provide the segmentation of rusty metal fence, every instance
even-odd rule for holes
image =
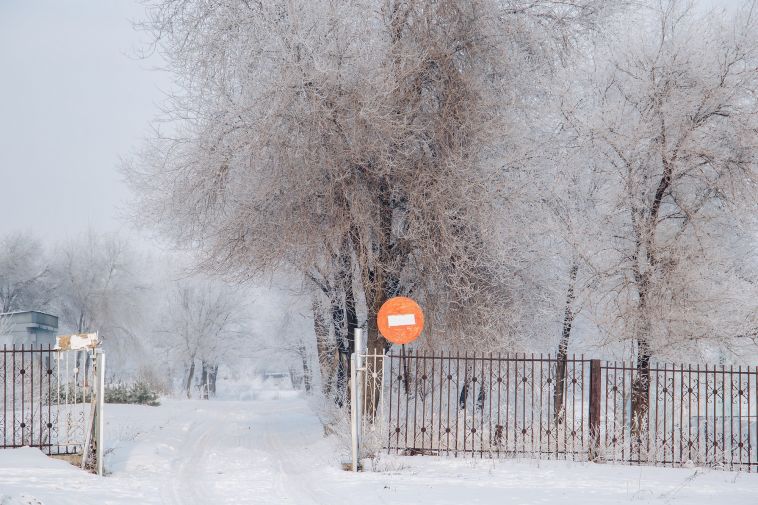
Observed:
[[[594,360],[573,356],[560,360],[548,355],[506,355],[459,353],[413,353],[367,354],[364,390],[364,433],[377,439],[382,448],[392,453],[488,457],[531,457],[677,466],[689,464],[752,471],[758,467],[758,367],[696,366],[652,363],[647,374],[640,375],[632,363]],[[648,383],[646,394],[634,393],[642,380]]]
[[[51,347],[11,346],[4,345],[0,352],[0,448],[38,447],[48,454],[81,454],[85,439],[91,407],[93,376],[86,352],[68,351],[57,351]]]

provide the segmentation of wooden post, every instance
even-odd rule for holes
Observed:
[[[601,396],[601,361],[593,358],[590,363],[590,379],[589,402],[589,428],[590,438],[589,457],[590,461],[597,461],[599,457],[600,440]]]

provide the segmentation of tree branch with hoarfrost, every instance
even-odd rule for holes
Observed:
[[[426,308],[428,328],[420,345],[491,350],[529,338],[523,334],[540,294],[521,285],[525,253],[512,247],[520,231],[504,223],[501,187],[508,172],[501,169],[522,160],[526,109],[538,103],[556,63],[568,56],[580,30],[592,28],[617,2],[482,1],[296,1],[263,3],[224,1],[169,0],[151,3],[146,28],[152,31],[182,89],[166,111],[171,133],[159,134],[126,171],[140,201],[139,217],[183,246],[197,250],[205,269],[243,280],[278,269],[291,269],[310,281],[318,295],[313,304],[317,330],[328,320],[334,345],[342,355],[352,349],[351,334],[365,316],[369,349],[388,347],[374,325],[379,306],[392,295],[412,295]]]
[[[629,35],[613,41],[594,61],[593,83],[573,118],[595,163],[600,167],[598,203],[604,214],[601,232],[609,245],[595,264],[600,273],[599,286],[594,295],[597,311],[606,316],[608,334],[635,341],[638,376],[634,385],[633,403],[636,419],[642,419],[647,408],[651,356],[686,350],[697,353],[707,342],[723,349],[754,325],[756,286],[755,236],[758,187],[758,100],[758,21],[755,1],[733,18],[716,13],[701,14],[685,1],[669,0],[653,4]]]
[[[0,313],[4,313],[19,310],[36,310],[45,309],[50,301],[50,289],[49,268],[46,261],[45,252],[40,241],[30,235],[19,233],[12,233],[0,238]]]

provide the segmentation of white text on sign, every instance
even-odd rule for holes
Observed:
[[[388,327],[400,326],[404,326],[415,325],[416,323],[415,314],[399,314],[397,315],[387,315],[388,323]]]

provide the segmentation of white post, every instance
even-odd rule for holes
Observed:
[[[362,358],[363,345],[362,338],[362,330],[359,328],[355,328],[354,333],[354,342],[356,358],[356,399],[357,411],[356,415],[357,423],[357,434],[358,448],[360,447],[362,435],[363,394],[363,390],[364,378],[363,374],[365,370]]]
[[[353,472],[358,472],[358,456],[359,452],[358,443],[358,413],[359,409],[357,404],[358,400],[357,389],[357,362],[358,360],[355,351],[351,356],[351,372],[350,395],[351,423],[351,447],[352,457],[351,468]]]
[[[362,367],[361,354],[363,345],[362,338],[362,330],[359,328],[355,328],[354,333],[354,340],[355,352],[357,356],[357,368],[360,370]]]
[[[97,394],[95,434],[96,446],[96,473],[102,477],[103,473],[104,435],[104,419],[103,414],[105,390],[104,382],[105,372],[105,356],[104,352],[100,351],[96,353],[96,380]]]
[[[352,452],[352,471],[358,472],[358,465],[360,436],[361,424],[361,404],[360,383],[359,376],[361,367],[362,333],[360,328],[356,328],[354,334],[354,351],[351,356],[351,434],[352,442],[351,446]]]

